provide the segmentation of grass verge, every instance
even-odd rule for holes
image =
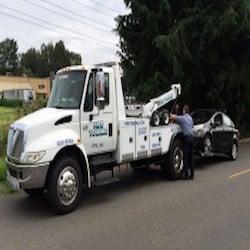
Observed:
[[[10,186],[6,180],[6,166],[5,162],[3,158],[0,158],[0,195],[1,193],[4,194],[13,193],[14,191]]]

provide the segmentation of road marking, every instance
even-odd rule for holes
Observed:
[[[244,170],[234,174],[228,177],[231,179],[245,174],[250,173],[250,168],[245,170]]]

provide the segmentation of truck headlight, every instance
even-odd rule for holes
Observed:
[[[24,158],[25,163],[35,163],[39,161],[45,156],[46,152],[47,151],[40,151],[38,152],[27,152]]]

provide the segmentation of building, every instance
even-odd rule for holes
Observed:
[[[12,100],[22,100],[26,102],[36,99],[36,95],[32,88],[29,84],[24,83],[20,84],[6,83],[0,85],[0,98]]]
[[[5,76],[0,76],[0,98],[15,99],[28,100],[32,93],[33,100],[34,99],[40,97],[40,98],[44,98],[49,97],[50,93],[50,78],[39,78],[27,77]]]

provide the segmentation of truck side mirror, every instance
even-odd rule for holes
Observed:
[[[102,72],[97,72],[96,75],[95,80],[96,96],[97,100],[96,98],[98,104],[100,104],[104,102],[105,102],[105,80],[104,73]],[[100,106],[102,106],[101,104]]]

